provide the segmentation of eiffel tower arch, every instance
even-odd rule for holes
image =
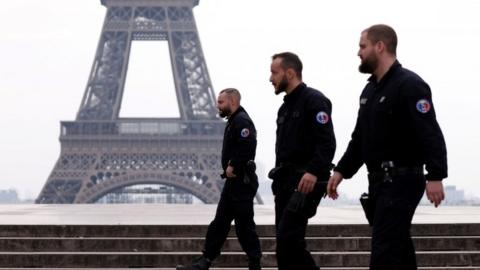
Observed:
[[[225,122],[216,116],[215,97],[202,50],[192,10],[200,0],[101,0],[107,11],[93,64],[84,95],[75,121],[62,121],[60,137],[61,154],[35,203],[93,203],[109,193],[124,191],[126,187],[144,184],[154,184],[168,187],[176,193],[193,195],[205,203],[218,203],[223,183],[219,176],[221,172],[220,157]],[[180,114],[180,118],[120,118],[119,114],[125,84],[131,45],[134,40],[167,41],[169,50],[174,83]],[[257,195],[257,202],[262,203],[261,198]]]

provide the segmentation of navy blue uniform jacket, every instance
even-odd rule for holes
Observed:
[[[284,97],[284,102],[279,109],[277,117],[276,162],[276,167],[286,164],[292,164],[312,174],[317,176],[319,181],[326,181],[329,177],[336,146],[331,114],[332,112],[332,106],[330,100],[319,91],[309,87],[305,84],[301,83],[289,94]]]
[[[225,171],[229,164],[234,167],[234,174],[242,177],[244,166],[248,160],[254,160],[256,151],[257,140],[256,139],[256,130],[253,122],[243,107],[240,106],[229,118],[225,130],[222,152],[222,167]]]
[[[366,164],[368,172],[381,171],[381,161],[393,161],[396,167],[420,167],[425,165],[428,173],[425,178],[429,180],[441,180],[447,177],[447,162],[445,141],[440,128],[437,122],[430,89],[428,85],[415,73],[402,67],[397,60],[378,83],[373,74],[370,78],[360,97],[360,105],[357,121],[347,149],[334,171],[341,173],[347,179],[352,177],[362,165]]]

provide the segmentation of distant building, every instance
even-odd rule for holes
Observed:
[[[449,185],[449,186],[445,186],[444,190],[445,192],[445,204],[451,205],[455,205],[462,204],[465,202],[465,194],[463,190],[457,190],[455,185]]]
[[[10,190],[0,190],[0,204],[6,204],[15,203],[19,203],[19,199],[18,196],[17,191],[13,189],[8,189]]]

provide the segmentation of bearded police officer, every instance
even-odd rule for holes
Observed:
[[[188,266],[177,266],[177,270],[208,270],[212,261],[220,255],[221,248],[230,230],[232,220],[235,220],[235,227],[237,236],[242,248],[248,256],[248,266],[250,270],[260,270],[261,249],[254,222],[254,215],[253,202],[258,186],[258,179],[255,173],[255,165],[254,161],[257,143],[255,126],[247,113],[240,104],[241,95],[238,90],[230,87],[221,91],[218,97],[217,106],[220,116],[228,119],[224,136],[222,154],[222,165],[224,172],[222,177],[226,179],[217,208],[215,217],[208,227],[204,246],[203,255]]]
[[[358,55],[361,60],[359,72],[372,74],[360,97],[360,105],[357,121],[348,148],[334,170],[335,171],[328,184],[328,195],[334,199],[338,198],[337,187],[343,178],[351,178],[364,163],[369,173],[369,198],[364,205],[372,226],[372,245],[370,269],[379,270],[408,270],[417,269],[414,247],[410,235],[411,220],[426,188],[428,199],[437,207],[444,198],[442,179],[447,177],[446,147],[442,133],[436,119],[430,88],[417,74],[402,67],[396,58],[397,37],[395,31],[387,25],[374,25],[361,32]],[[428,174],[424,176],[424,165]]]
[[[270,80],[274,87],[276,95],[285,92],[284,102],[278,110],[277,123],[276,154],[276,167],[269,172],[269,177],[273,179],[272,190],[275,196],[276,233],[277,245],[276,253],[277,257],[278,269],[283,270],[303,269],[302,270],[318,269],[310,253],[306,248],[305,235],[309,218],[315,215],[317,207],[326,190],[326,183],[330,175],[331,165],[336,146],[331,116],[332,107],[330,100],[319,91],[309,87],[302,81],[302,63],[296,54],[288,52],[273,55],[272,59]]]

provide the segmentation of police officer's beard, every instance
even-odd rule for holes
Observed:
[[[222,118],[224,118],[230,115],[231,111],[230,108],[224,108],[223,110],[219,110],[219,116]]]
[[[369,56],[364,59],[359,66],[359,72],[364,73],[371,74],[375,71],[378,66],[378,58],[374,56],[370,55],[372,56]]]
[[[277,95],[285,91],[287,91],[286,90],[288,86],[288,80],[285,74],[284,76],[281,81],[280,81],[275,89],[275,94]]]

